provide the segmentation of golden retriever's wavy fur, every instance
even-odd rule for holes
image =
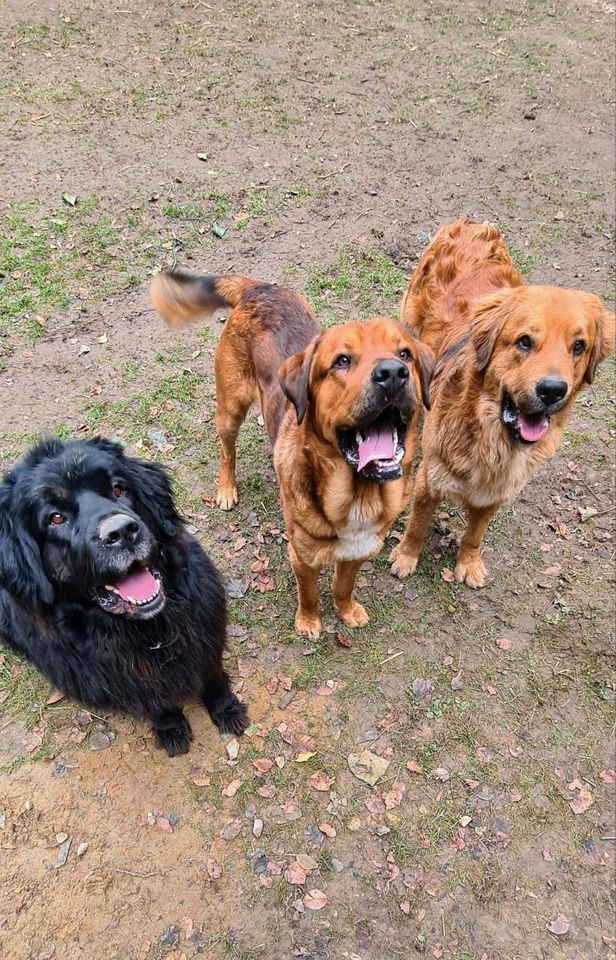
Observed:
[[[402,577],[414,571],[433,511],[443,499],[460,502],[468,514],[468,526],[459,548],[455,577],[473,587],[483,586],[487,574],[480,557],[480,545],[490,520],[501,505],[514,499],[543,461],[553,456],[579,390],[592,381],[598,364],[613,352],[614,316],[606,310],[596,295],[549,286],[526,286],[514,267],[499,231],[493,226],[458,220],[440,230],[425,251],[405,295],[401,310],[401,321],[436,354],[437,362],[430,392],[431,411],[426,417],[422,441],[423,457],[415,483],[412,510],[403,540],[392,552],[393,572]],[[536,387],[545,377],[558,377],[568,388],[561,407],[550,417],[548,431],[534,443],[514,442],[501,417],[505,396],[517,407],[536,397]],[[521,338],[528,338],[533,347],[525,353],[519,348]]]

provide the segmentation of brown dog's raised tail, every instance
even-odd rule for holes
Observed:
[[[208,319],[219,309],[236,307],[251,288],[260,285],[258,280],[236,276],[221,276],[195,275],[182,271],[160,273],[153,280],[150,289],[150,297],[155,310],[170,327],[179,327],[201,319]]]

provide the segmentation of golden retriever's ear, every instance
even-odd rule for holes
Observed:
[[[476,365],[478,372],[484,371],[490,360],[501,327],[508,315],[510,310],[512,294],[515,288],[505,288],[478,300],[471,321],[471,339],[475,349],[477,358]]]
[[[429,393],[431,380],[434,373],[435,363],[435,358],[431,349],[425,344],[419,341],[413,340],[414,346],[417,352],[422,398],[426,410],[430,410],[430,402]]]
[[[600,310],[595,322],[595,338],[591,350],[588,364],[584,378],[587,383],[592,383],[599,363],[608,358],[613,351],[616,326],[616,319],[615,315],[600,305]],[[599,303],[598,298],[592,298]]]
[[[286,359],[277,371],[282,390],[295,407],[298,426],[302,423],[307,409],[309,397],[309,382],[310,370],[319,340],[318,337],[303,350]]]

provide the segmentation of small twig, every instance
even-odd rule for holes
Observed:
[[[114,872],[140,878],[147,878],[152,877],[158,875],[158,871],[153,871],[145,873],[133,871],[121,868],[115,868]]]
[[[601,837],[602,842],[603,841],[616,841],[616,836],[605,836]]]
[[[338,170],[332,171],[328,173],[322,175],[317,178],[321,180],[334,176],[338,175],[344,172],[345,169],[351,165],[351,163],[347,162]]]
[[[401,651],[397,653],[386,658],[382,661],[381,660],[380,666],[382,666],[387,663],[403,655],[404,651]]]

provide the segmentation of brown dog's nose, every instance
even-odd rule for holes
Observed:
[[[140,530],[139,525],[134,519],[127,515],[123,514],[114,514],[101,521],[98,528],[98,535],[100,540],[107,546],[120,546],[129,547],[134,545]]]
[[[374,368],[371,375],[373,381],[381,387],[391,399],[409,378],[409,369],[401,360],[392,359],[380,361]]]
[[[536,386],[536,393],[546,407],[550,407],[562,400],[566,396],[568,388],[566,381],[556,377],[550,377],[539,382]]]

